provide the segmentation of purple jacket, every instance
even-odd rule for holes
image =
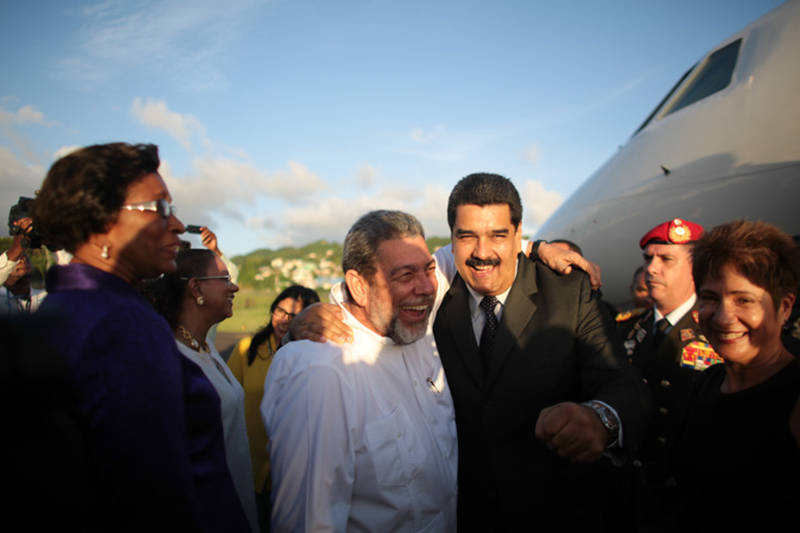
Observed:
[[[198,366],[180,355],[168,324],[132,286],[116,277],[82,263],[50,268],[45,282],[49,294],[39,312],[59,317],[58,326],[48,331],[52,345],[65,360],[72,377],[79,419],[88,448],[90,475],[98,495],[98,510],[105,525],[117,530],[250,531],[230,476],[225,459],[219,399],[213,387]]]

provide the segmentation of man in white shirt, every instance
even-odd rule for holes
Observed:
[[[36,311],[47,294],[44,290],[32,288],[30,283],[33,275],[33,268],[27,255],[23,253],[16,262],[15,266],[0,288],[0,315],[14,315],[27,314]]]
[[[458,453],[453,402],[431,334],[432,315],[447,289],[425,244],[423,229],[415,217],[396,211],[374,211],[361,217],[350,230],[344,243],[343,262],[346,283],[332,291],[331,300],[339,305],[355,340],[350,344],[294,342],[278,351],[267,377],[261,411],[268,434],[273,478],[273,531],[331,530],[336,531],[455,531]]]

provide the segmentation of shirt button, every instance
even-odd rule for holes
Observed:
[[[413,380],[413,383],[415,387],[418,386],[418,382],[415,378],[415,380]]]
[[[402,435],[402,433],[398,431],[397,434],[397,438],[400,438]]]
[[[662,380],[660,383],[661,387],[663,388],[667,388],[670,386],[670,382],[667,380]]]
[[[657,439],[660,444],[664,444],[666,443],[666,439],[663,437],[658,437],[658,439]]]

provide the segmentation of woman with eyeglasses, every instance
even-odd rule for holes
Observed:
[[[292,320],[304,308],[319,301],[319,296],[311,289],[298,285],[294,285],[282,291],[272,303],[270,309],[270,322],[251,338],[244,338],[237,344],[228,361],[228,365],[236,378],[243,385],[245,396],[245,414],[250,444],[250,450],[254,486],[258,505],[259,520],[262,532],[269,532],[269,499],[271,486],[270,481],[269,456],[266,450],[268,439],[261,417],[260,406],[263,396],[265,379],[275,353],[280,346],[283,336],[287,333]]]
[[[178,352],[169,327],[134,287],[139,281],[174,271],[184,225],[176,218],[169,191],[158,171],[159,162],[157,146],[118,143],[85,147],[54,162],[31,209],[34,226],[52,242],[62,246],[73,255],[70,265],[52,267],[46,275],[47,297],[38,311],[58,322],[43,332],[61,357],[69,373],[75,414],[86,446],[86,470],[95,498],[84,529],[114,531],[250,531],[226,463],[219,398],[200,368]]]
[[[189,249],[178,253],[176,270],[155,280],[148,280],[140,284],[140,290],[153,304],[157,312],[165,318],[172,329],[176,344],[182,355],[198,365],[215,388],[221,402],[221,416],[224,433],[226,458],[236,489],[253,531],[258,531],[258,522],[254,495],[252,490],[250,454],[245,421],[243,388],[207,337],[208,332],[212,326],[232,316],[234,294],[240,290],[232,281],[226,266],[219,256],[207,249]]]

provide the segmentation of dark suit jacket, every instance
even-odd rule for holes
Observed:
[[[645,478],[651,484],[662,484],[670,475],[668,463],[674,443],[686,413],[693,384],[696,379],[706,367],[702,362],[695,367],[688,366],[690,357],[697,354],[716,358],[721,361],[708,343],[693,315],[698,308],[697,304],[668,331],[657,347],[653,339],[654,314],[652,310],[632,320],[630,325],[622,325],[621,333],[628,349],[633,366],[638,369],[650,389],[653,400],[653,414],[636,455],[637,465],[643,465]],[[636,342],[636,337],[640,329],[644,331],[642,340]]]
[[[469,314],[469,294],[462,278],[457,275],[437,314],[433,329],[455,405],[459,444],[459,531],[514,531],[570,529],[568,513],[578,513],[582,498],[577,492],[592,493],[599,487],[585,481],[583,469],[565,461],[535,438],[535,424],[542,409],[564,401],[602,400],[616,409],[622,422],[626,447],[633,447],[638,442],[649,407],[649,393],[633,368],[615,334],[613,321],[591,289],[588,276],[579,271],[563,277],[520,255],[518,273],[507,300],[497,332],[488,375],[484,376]]]

